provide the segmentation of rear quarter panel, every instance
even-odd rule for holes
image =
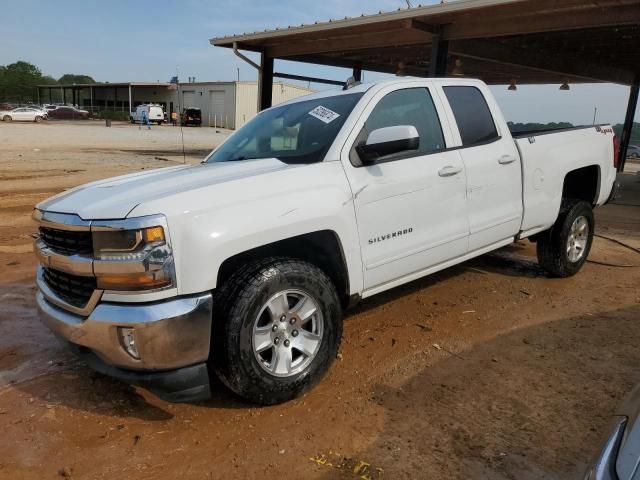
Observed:
[[[524,216],[521,230],[525,232],[541,231],[553,225],[558,215],[562,198],[564,179],[569,172],[580,168],[594,165],[600,169],[598,192],[593,204],[602,205],[608,198],[615,180],[616,171],[613,165],[613,130],[608,126],[602,126],[599,131],[594,127],[534,135],[515,139],[522,159]]]

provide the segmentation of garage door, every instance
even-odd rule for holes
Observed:
[[[225,118],[225,91],[215,91],[211,90],[210,93],[210,126],[214,126],[227,128],[228,118]]]
[[[195,102],[195,91],[183,91],[183,108],[192,108],[196,107]]]

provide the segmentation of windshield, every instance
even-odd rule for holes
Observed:
[[[322,161],[326,153],[349,115],[363,94],[355,93],[321,98],[284,105],[262,112],[244,126],[208,157],[206,163],[268,158],[276,158],[286,163],[313,163]]]

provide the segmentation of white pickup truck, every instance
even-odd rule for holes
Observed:
[[[208,397],[213,373],[235,393],[255,403],[271,404],[290,400],[313,386],[327,372],[340,346],[343,310],[355,302],[527,237],[536,242],[540,264],[554,277],[575,275],[588,257],[595,227],[592,209],[609,200],[616,175],[616,140],[610,125],[529,133],[513,137],[488,87],[480,81],[463,79],[395,79],[302,97],[264,111],[215,149],[200,165],[169,167],[91,183],[52,197],[36,206],[33,217],[40,227],[34,245],[39,260],[37,301],[43,322],[98,371],[148,388],[169,401],[189,401]]]

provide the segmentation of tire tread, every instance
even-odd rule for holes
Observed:
[[[342,312],[335,288],[328,276],[317,266],[297,259],[285,257],[268,257],[242,266],[218,289],[214,293],[213,320],[210,366],[223,384],[240,396],[252,402],[267,405],[283,402],[302,394],[318,382],[329,367],[338,350],[342,333]],[[334,311],[332,316],[339,319],[335,324],[337,340],[330,346],[328,357],[319,372],[315,371],[311,373],[307,370],[292,382],[274,380],[274,378],[255,378],[253,370],[242,363],[247,360],[238,349],[240,328],[254,296],[265,282],[271,279],[272,275],[293,275],[301,275],[314,281],[329,294]],[[265,372],[263,377],[269,377]]]

